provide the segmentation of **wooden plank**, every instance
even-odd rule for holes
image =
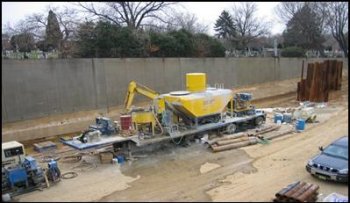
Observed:
[[[341,90],[342,73],[343,63],[342,61],[338,61],[337,64],[337,73],[336,86],[335,90]]]
[[[305,91],[305,100],[310,100],[311,95],[312,81],[313,74],[314,68],[314,64],[310,63],[308,65],[307,71]]]
[[[304,61],[303,59],[302,64],[301,77],[301,82],[303,80],[304,66]]]
[[[327,71],[329,75],[327,79],[328,79],[329,87],[330,90],[334,89],[333,88],[334,72],[333,66],[334,64],[334,60],[331,60],[328,67],[328,71]]]
[[[333,65],[333,60],[330,60],[328,64],[327,71],[327,79],[330,91],[332,88],[333,72],[333,67],[332,69]]]
[[[320,64],[317,62],[315,62],[312,74],[311,81],[310,96],[309,101],[314,102],[318,100],[318,95],[319,89],[318,91],[320,80],[319,82],[319,78]]]
[[[298,82],[297,85],[297,99],[296,97],[297,101],[301,101],[301,82]]]
[[[321,102],[328,102],[329,87],[329,83],[327,79],[328,78],[327,71],[327,67],[328,69],[327,63],[322,63],[321,74],[321,78],[322,76],[321,81],[322,85],[321,90],[322,95]]]
[[[307,89],[306,84],[306,79],[303,79],[301,82],[301,101],[306,101],[306,87]]]
[[[334,60],[332,62],[332,68],[331,66],[332,72],[332,79],[330,87],[331,90],[336,90],[337,78],[337,62],[338,61]]]

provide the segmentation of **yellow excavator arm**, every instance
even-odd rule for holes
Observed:
[[[129,84],[126,96],[124,103],[125,107],[126,110],[128,111],[132,110],[130,108],[132,104],[135,94],[136,93],[142,94],[143,95],[153,100],[159,96],[159,93],[145,86],[139,84],[134,81],[131,81]]]

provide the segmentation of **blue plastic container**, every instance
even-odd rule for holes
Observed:
[[[303,131],[305,128],[305,120],[303,119],[297,119],[296,126],[296,130],[299,131]]]
[[[276,113],[274,117],[274,123],[278,123],[276,122],[279,121],[282,123],[283,119],[283,115],[279,113]]]
[[[119,164],[121,164],[125,162],[125,160],[124,156],[120,155],[118,155],[117,158]]]
[[[284,113],[283,116],[283,122],[290,123],[291,123],[292,119],[292,114],[290,113]]]

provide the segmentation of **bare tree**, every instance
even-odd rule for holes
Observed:
[[[164,17],[167,13],[167,9],[174,3],[170,2],[110,2],[96,3],[98,2],[90,3],[80,3],[79,1],[79,5],[85,12],[114,23],[115,24],[121,26],[126,25],[133,29],[139,29],[142,25],[147,24],[146,21],[149,20],[157,20],[165,23]],[[96,7],[96,4],[100,5],[100,7]]]
[[[208,31],[208,25],[204,25],[198,22],[198,19],[196,15],[192,13],[186,12],[173,12],[172,16],[170,17],[168,21],[170,23],[167,25],[167,29],[170,30],[184,29],[192,33],[207,33]]]
[[[280,19],[282,22],[286,24],[304,5],[306,3],[302,2],[290,2],[286,1],[288,2],[281,2],[275,7],[274,11]]]
[[[261,19],[258,19],[255,15],[257,11],[257,7],[255,3],[247,2],[245,2],[240,4],[240,6],[234,6],[231,14],[233,21],[235,27],[238,35],[237,37],[237,41],[241,49],[242,48],[246,48],[249,43],[253,40],[258,37],[269,33],[269,29],[270,23]]]
[[[63,41],[67,41],[69,38],[73,37],[73,33],[75,32],[77,25],[80,21],[78,16],[78,12],[74,8],[66,7],[61,8],[48,6],[44,12],[39,13],[35,13],[31,15],[27,16],[23,20],[19,21],[15,26],[6,25],[6,30],[13,35],[16,34],[29,32],[35,37],[37,41],[45,39],[45,30],[47,25],[48,19],[48,13],[50,9],[56,14],[63,36]]]
[[[328,3],[322,5],[326,6],[327,16],[326,24],[330,30],[333,36],[336,40],[343,51],[345,56],[348,57],[348,46],[346,38],[348,34],[348,3],[346,2],[326,2]]]
[[[275,7],[274,11],[275,13],[283,23],[287,24],[293,17],[296,13],[297,13],[303,8],[306,3],[310,9],[311,8],[313,12],[315,12],[316,16],[315,16],[320,23],[320,27],[322,31],[322,33],[326,32],[326,28],[325,30],[326,24],[327,13],[326,9],[325,4],[328,4],[325,2],[281,2]]]
[[[346,36],[348,24],[348,6],[347,2],[281,2],[275,9],[276,14],[279,16],[282,21],[286,23],[306,4],[312,9],[318,22],[323,35],[331,34],[336,40],[346,56],[348,56],[348,46],[346,40]]]

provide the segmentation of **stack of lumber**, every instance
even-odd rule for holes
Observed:
[[[275,197],[272,202],[316,202],[317,200],[319,186],[314,184],[302,182],[299,181],[297,182],[289,185],[281,190],[277,193],[276,192]]]
[[[321,63],[317,62],[308,64],[307,71],[306,79],[303,78],[304,67],[302,67],[301,80],[298,84],[297,89],[297,100],[300,101],[323,102],[328,102],[329,96],[329,92],[333,90],[340,90],[341,88],[342,71],[343,63],[342,61],[332,60],[326,60]]]

